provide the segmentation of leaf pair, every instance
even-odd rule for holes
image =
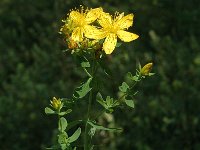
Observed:
[[[70,113],[72,110],[70,109],[65,110],[67,111],[59,112],[55,111],[48,107],[45,108],[45,113],[48,114],[58,114],[59,116],[63,116]]]

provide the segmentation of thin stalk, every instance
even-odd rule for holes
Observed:
[[[89,101],[87,113],[87,117],[85,127],[84,140],[84,150],[88,150],[88,123],[89,119],[90,115],[89,117],[91,107],[92,99],[92,91],[91,89],[89,97]]]
[[[90,118],[90,113],[92,101],[93,90],[91,90],[89,96],[89,100],[87,112],[86,124],[85,125],[84,140],[84,150],[88,150],[88,122]],[[96,66],[95,65],[95,60],[93,60],[92,67],[91,76],[94,80],[94,75],[96,71],[95,70]]]
[[[86,73],[89,77],[92,77],[92,75],[88,72],[86,68],[83,68]]]

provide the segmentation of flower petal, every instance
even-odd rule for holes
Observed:
[[[71,11],[69,17],[75,24],[79,24],[81,20],[82,21],[84,18],[84,16],[80,13],[77,11]]]
[[[138,35],[133,33],[121,30],[119,30],[118,32],[117,30],[117,35],[121,40],[125,42],[129,42],[135,40],[139,37]]]
[[[87,24],[89,24],[93,22],[100,16],[103,11],[103,10],[100,6],[100,8],[91,9],[87,14],[85,19],[86,19]]]
[[[77,42],[81,42],[83,39],[83,30],[84,32],[83,28],[79,27],[78,27],[74,29],[72,33],[72,37],[71,35],[72,40],[76,41]]]
[[[98,23],[104,28],[109,28],[112,24],[112,19],[110,14],[108,13],[106,13],[102,12],[99,18]]]
[[[106,38],[103,44],[103,50],[104,50],[106,54],[111,54],[115,48],[115,47],[117,43],[117,38],[116,34],[110,33]]]
[[[122,14],[118,14],[115,18],[114,21],[116,22],[124,17],[124,13],[120,13]]]
[[[127,15],[123,17],[119,15],[119,18],[121,19],[117,19],[115,23],[114,22],[114,26],[117,26],[121,29],[126,29],[130,27],[130,25],[131,27],[133,23],[133,19],[134,15],[132,14],[128,14],[130,15]]]
[[[84,28],[85,37],[92,39],[102,39],[106,37],[107,36],[107,32],[101,29],[98,29],[94,26],[89,25],[85,25]]]

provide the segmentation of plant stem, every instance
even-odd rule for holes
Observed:
[[[87,117],[85,127],[84,140],[84,150],[88,150],[88,123],[89,119],[90,115],[89,117],[91,107],[92,99],[92,91],[91,89],[89,97],[89,101],[87,113]]]
[[[84,140],[84,150],[88,150],[89,149],[88,144],[88,122],[90,119],[90,113],[92,101],[93,90],[91,89],[89,96],[89,100],[87,112],[86,124],[85,125]],[[94,75],[96,71],[95,70],[96,66],[95,65],[95,60],[93,60],[91,74],[91,76],[94,80]]]
[[[83,68],[86,73],[89,77],[92,77],[92,75],[90,75],[90,74],[87,70],[86,68]]]

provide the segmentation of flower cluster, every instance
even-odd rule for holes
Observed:
[[[125,16],[124,13],[118,14],[120,13],[115,13],[114,17],[108,13],[104,12],[102,8],[86,9],[85,10],[82,6],[80,10],[71,10],[66,20],[64,20],[64,24],[61,28],[60,30],[62,34],[64,34],[66,39],[68,43],[68,48],[73,49],[80,48],[78,47],[86,48],[91,47],[95,49],[94,47],[102,48],[103,52],[104,50],[106,54],[111,54],[115,48],[117,44],[117,38],[121,39],[121,41],[125,42],[129,42],[134,40],[140,37],[136,34],[126,31],[129,27],[131,27],[133,23],[133,19],[134,15],[133,14],[129,14]],[[101,46],[98,45],[101,43]]]

